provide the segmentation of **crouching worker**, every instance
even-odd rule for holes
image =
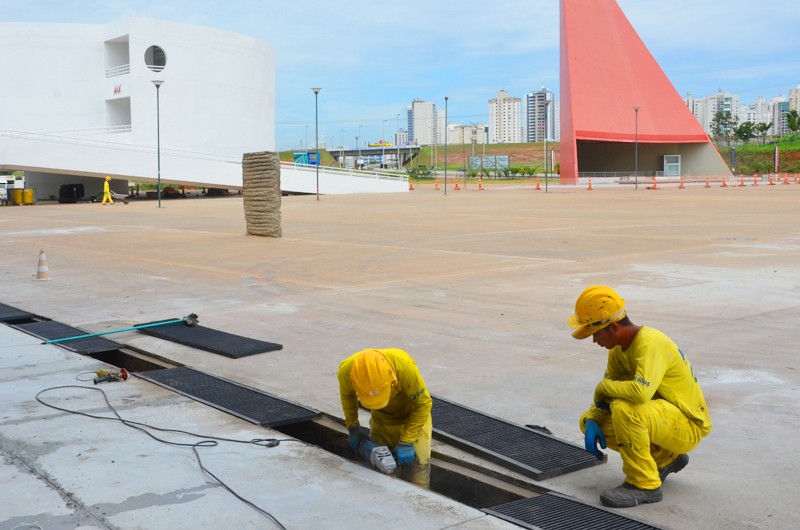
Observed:
[[[341,362],[338,372],[340,395],[346,426],[349,432],[349,445],[355,451],[363,438],[368,438],[379,445],[384,445],[393,450],[398,466],[398,474],[401,478],[424,488],[429,488],[432,427],[432,400],[414,360],[403,350],[391,348],[387,349],[367,349],[357,352]],[[366,408],[371,410],[370,429],[369,434],[359,425],[358,401]]]
[[[626,314],[624,300],[610,287],[592,286],[582,292],[575,305],[575,314],[568,320],[576,339],[592,337],[594,343],[609,350],[605,375],[594,391],[594,404],[580,417],[580,428],[585,433],[585,449],[599,458],[604,457],[599,448],[608,448],[618,451],[622,457],[625,482],[621,485],[601,493],[600,499],[603,505],[620,508],[662,501],[661,485],[669,474],[682,470],[689,462],[688,454],[711,431],[711,422],[703,394],[689,363],[684,354],[669,337],[654,328],[632,324]]]

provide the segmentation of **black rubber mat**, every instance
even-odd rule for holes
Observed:
[[[14,324],[11,326],[29,334],[43,339],[43,341],[77,336],[89,334],[90,332],[76,328],[54,321],[37,321],[35,322]],[[91,337],[93,338],[80,339],[56,343],[53,344],[81,354],[93,354],[121,349],[122,345],[113,341],[99,337]]]
[[[496,418],[438,397],[433,397],[432,417],[434,434],[439,438],[447,441],[453,445],[537,480],[541,480],[597,465],[599,461],[581,446],[566,442],[550,435]]]
[[[188,367],[179,367],[135,373],[137,376],[186,396],[255,424],[267,427],[274,427],[308,421],[320,415],[317,411],[301,406],[252,388],[198,371]]]
[[[193,327],[182,322],[164,325],[141,329],[139,331],[149,335],[235,359],[256,354],[283,349],[281,345],[240,336],[198,325]],[[145,324],[138,324],[137,326],[152,324],[164,321],[158,321]]]
[[[8,305],[0,303],[0,322],[8,322],[12,321],[21,320],[32,319],[35,315],[18,309]]]
[[[505,504],[481,510],[489,514],[528,529],[537,530],[660,530],[658,527],[606,510],[560,494],[550,492],[540,496],[513,501]]]

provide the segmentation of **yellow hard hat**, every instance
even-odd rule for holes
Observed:
[[[110,176],[107,176],[106,175],[105,180],[110,181],[111,179],[111,177]]]
[[[355,354],[350,374],[351,381],[361,404],[368,409],[380,409],[386,406],[390,400],[392,384],[397,380],[394,367],[385,355],[376,349],[366,349]]]
[[[578,298],[575,305],[575,314],[568,319],[568,323],[574,330],[571,335],[577,339],[585,339],[612,323],[620,320],[626,316],[625,308],[625,302],[614,289],[606,286],[590,286],[584,290]]]

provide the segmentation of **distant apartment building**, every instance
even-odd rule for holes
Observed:
[[[502,90],[497,93],[497,96],[489,101],[489,134],[488,143],[520,143],[523,141],[522,137],[521,114],[521,98],[509,97],[506,91]]]
[[[481,144],[485,143],[485,138],[484,131],[485,127],[483,123],[465,124],[448,124],[448,143],[455,144]]]
[[[525,114],[526,118],[525,137],[525,142],[542,142],[546,139],[552,141],[558,139],[557,130],[560,119],[558,109],[558,102],[554,93],[549,91],[543,87],[540,91],[528,93],[525,97]]]
[[[710,134],[711,124],[717,112],[729,112],[736,123],[743,121],[740,117],[740,99],[738,95],[726,92],[721,90],[714,95],[698,98],[694,98],[690,95],[684,100],[706,132]]]
[[[789,106],[789,110],[794,110],[800,112],[800,85],[797,87],[789,90],[789,95],[788,100]]]
[[[408,140],[409,138],[409,134],[405,129],[401,129],[395,133],[394,143],[398,146],[404,146],[409,144]]]
[[[408,143],[414,145],[437,145],[444,142],[444,115],[439,112],[435,104],[416,98],[407,110],[408,122]]]
[[[770,132],[775,135],[781,136],[789,133],[787,115],[790,108],[790,101],[785,96],[781,95],[772,98],[772,120],[773,126]]]

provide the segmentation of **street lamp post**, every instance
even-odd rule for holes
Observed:
[[[157,186],[158,208],[161,208],[161,175],[160,152],[160,86],[165,82],[162,80],[154,80],[151,82],[155,85],[157,93]]]
[[[382,136],[381,140],[382,146],[381,168],[382,170],[385,166],[385,124],[387,120],[384,119],[382,122]]]
[[[399,112],[396,116],[396,133],[395,138],[397,153],[397,166],[398,172],[400,169],[400,153],[399,130],[399,118],[400,114]]]
[[[316,87],[310,89],[314,92],[315,98],[315,139],[316,161],[316,200],[319,201],[319,171],[320,159],[319,146],[318,123],[318,95],[321,89],[321,88]]]
[[[635,112],[635,189],[638,190],[638,112],[640,108],[639,106],[634,106],[633,108]]]
[[[444,192],[446,196],[447,190],[447,150],[448,146],[447,137],[447,130],[448,108],[448,101],[449,97],[445,96],[445,118],[444,145],[445,149],[444,154]]]
[[[548,129],[548,122],[547,109],[549,105],[550,101],[545,99],[544,104],[544,170],[545,188],[546,194],[548,191],[548,162],[547,151]]]

